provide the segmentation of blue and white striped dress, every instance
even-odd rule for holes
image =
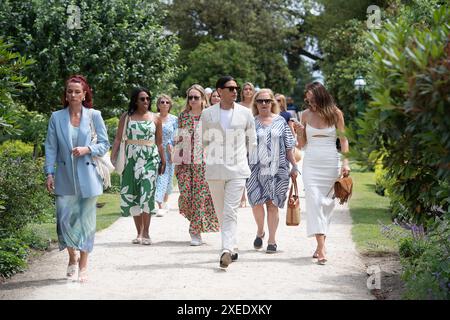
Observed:
[[[292,134],[291,130],[283,117],[277,115],[269,126],[264,126],[256,116],[255,121],[258,147],[257,152],[249,157],[251,174],[247,181],[246,185],[249,202],[252,207],[270,201],[279,208],[283,208],[287,197],[287,192],[289,184],[289,162],[286,157],[286,150],[295,148],[295,139]]]
[[[160,203],[162,203],[166,194],[170,195],[172,191],[172,180],[174,173],[174,164],[169,161],[169,154],[166,147],[170,144],[170,145],[174,146],[174,138],[176,134],[178,126],[178,118],[170,113],[166,121],[162,126],[163,128],[163,148],[165,153],[166,165],[164,174],[157,176],[156,189],[155,200]]]

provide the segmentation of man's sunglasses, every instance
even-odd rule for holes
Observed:
[[[240,89],[240,87],[236,86],[237,87],[233,86],[227,86],[222,88],[223,89],[227,89],[231,92],[235,91],[233,90],[239,91]]]
[[[146,101],[150,101],[150,97],[140,97],[139,100],[143,102]]]
[[[188,96],[188,100],[196,100],[196,101],[200,100],[201,97],[199,96]]]

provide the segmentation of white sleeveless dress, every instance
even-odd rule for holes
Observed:
[[[322,234],[327,235],[335,202],[331,197],[331,193],[327,196],[335,181],[339,178],[341,169],[340,156],[337,150],[336,145],[337,134],[335,126],[326,128],[318,129],[306,124],[306,132],[307,142],[304,153],[302,178],[304,183],[307,221],[307,236],[311,237],[317,234]]]

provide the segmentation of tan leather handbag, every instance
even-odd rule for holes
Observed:
[[[352,190],[353,184],[352,178],[349,176],[345,176],[340,178],[335,182],[334,187],[334,198],[338,198],[341,205],[348,201],[352,194]]]
[[[296,180],[292,178],[292,182],[289,194],[288,201],[286,216],[286,225],[291,226],[298,226],[300,223],[300,203],[297,184]]]

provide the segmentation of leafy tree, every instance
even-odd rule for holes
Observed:
[[[198,83],[204,86],[214,87],[218,78],[226,74],[232,75],[238,82],[242,83],[245,81],[252,81],[256,83],[261,83],[264,79],[264,75],[257,71],[257,62],[255,58],[255,52],[253,48],[247,44],[231,40],[224,40],[211,43],[207,42],[201,44],[189,54],[189,58],[190,64],[187,69],[186,75],[181,87],[182,93],[193,84]]]
[[[266,86],[281,92],[292,91],[294,80],[285,60],[286,39],[290,22],[294,18],[288,6],[296,1],[282,0],[266,1],[252,0],[243,2],[236,0],[213,1],[193,0],[174,0],[169,6],[169,13],[168,26],[180,39],[180,43],[182,50],[179,61],[180,64],[187,66],[186,72],[180,75],[177,81],[182,89],[186,88],[186,83],[192,82],[188,78],[192,72],[192,64],[198,64],[206,66],[207,79],[216,77],[216,73],[209,73],[209,60],[200,55],[197,61],[192,60],[191,52],[199,47],[205,51],[204,44],[232,40],[245,44],[253,48],[251,61],[255,61],[257,74],[256,79],[262,79],[257,81],[250,76],[246,81],[256,81],[260,87]],[[236,77],[241,77],[242,72],[237,69]],[[247,64],[243,59],[239,59],[238,64]],[[249,54],[241,52],[244,59]],[[226,69],[218,72],[221,74],[226,73]]]
[[[166,14],[159,1],[125,0],[36,1],[5,0],[0,3],[0,35],[9,36],[14,35],[14,49],[34,59],[38,62],[28,69],[26,75],[36,84],[36,90],[23,96],[22,100],[29,109],[48,113],[60,105],[60,96],[64,85],[63,80],[71,74],[78,73],[86,75],[94,90],[94,105],[108,115],[119,114],[118,108],[122,109],[126,107],[131,86],[144,85],[154,91],[169,86],[171,80],[178,71],[175,62],[178,52],[175,37],[168,34],[161,24],[164,20]],[[75,3],[78,7],[69,7]]]
[[[15,109],[14,97],[22,90],[31,86],[27,79],[23,74],[24,69],[33,63],[32,60],[21,56],[20,54],[11,52],[12,44],[6,43],[3,38],[0,37],[0,143],[5,140],[11,135],[16,135],[21,133],[20,129],[17,126],[17,122],[21,114]]]

